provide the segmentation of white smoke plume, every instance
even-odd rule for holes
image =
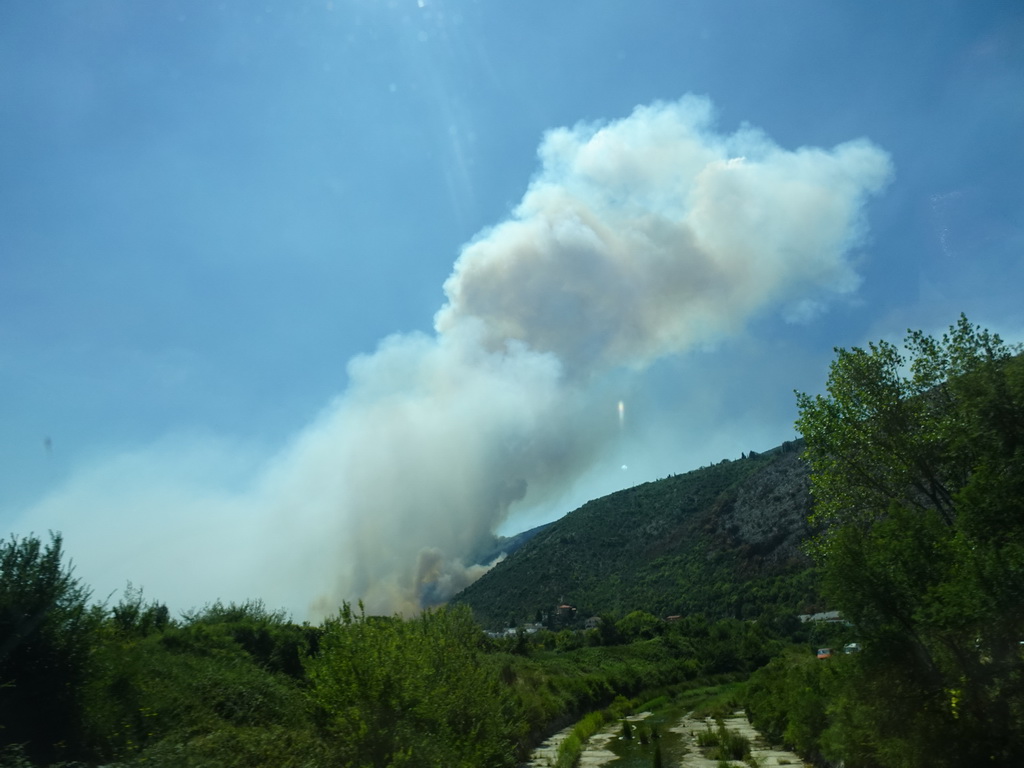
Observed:
[[[728,136],[716,133],[710,101],[690,95],[677,102],[640,107],[623,120],[551,130],[540,145],[541,168],[509,219],[481,233],[463,249],[444,288],[447,300],[435,316],[435,334],[395,335],[349,364],[350,387],[271,461],[246,490],[234,493],[197,490],[190,498],[198,519],[225,519],[224,533],[246,514],[245,537],[232,540],[250,554],[234,577],[239,590],[314,616],[332,612],[341,600],[363,598],[371,612],[411,611],[450,596],[486,569],[475,564],[493,532],[513,508],[555,497],[589,467],[615,432],[615,419],[595,419],[595,409],[607,410],[607,377],[640,372],[654,360],[729,336],[765,312],[804,317],[833,295],[852,292],[859,282],[849,256],[864,235],[863,206],[868,196],[881,190],[892,174],[888,155],[864,139],[825,149],[784,150],[750,127]],[[66,489],[43,502],[30,518],[60,529],[61,508],[81,495]],[[224,594],[213,571],[207,578],[194,577],[206,600]],[[127,573],[157,598],[164,587],[154,574]],[[130,495],[124,515],[141,505]],[[181,552],[193,571],[203,567]]]
[[[260,497],[277,500],[283,522],[301,502],[310,518],[300,528],[297,535],[330,535],[336,546],[328,592],[319,599],[318,610],[331,611],[342,598],[362,598],[371,611],[414,611],[427,597],[432,603],[445,598],[468,581],[467,571],[513,503],[576,474],[590,456],[588,445],[601,444],[579,410],[586,397],[576,399],[564,379],[559,361],[552,354],[535,352],[516,342],[497,353],[484,349],[476,323],[470,323],[435,337],[412,335],[390,337],[371,355],[357,358],[349,365],[350,389],[295,445],[261,490]]]
[[[862,232],[861,209],[866,195],[879,190],[890,177],[889,157],[865,140],[852,142],[828,151],[816,149],[782,150],[759,132],[748,129],[727,137],[712,132],[710,102],[691,96],[679,102],[639,108],[628,118],[603,126],[581,126],[549,132],[540,149],[542,168],[511,219],[484,233],[464,250],[444,288],[450,302],[438,313],[436,326],[442,334],[473,318],[484,323],[487,349],[498,349],[514,339],[537,351],[552,352],[575,375],[614,365],[641,367],[657,358],[738,329],[756,312],[775,305],[791,310],[820,295],[853,291],[859,281],[846,256]]]

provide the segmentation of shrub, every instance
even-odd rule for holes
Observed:
[[[306,663],[313,696],[339,746],[338,763],[381,767],[405,765],[471,768],[514,764],[520,716],[508,688],[502,683],[495,665],[484,663],[479,648],[484,638],[466,606],[428,611],[416,619],[368,617],[345,604],[338,618],[327,623],[320,641],[320,654]]]
[[[707,730],[697,733],[697,743],[699,747],[708,749],[708,758],[726,760],[732,759],[737,760],[743,759],[750,755],[750,743],[748,739],[738,732],[727,729],[722,724],[713,730],[709,724]]]
[[[81,690],[87,672],[93,634],[100,615],[87,607],[89,592],[62,562],[62,540],[59,534],[51,534],[50,544],[44,546],[38,538],[31,536],[0,543],[0,725],[0,746],[23,744],[28,758],[44,762],[80,755],[81,745],[78,724],[82,709]]]

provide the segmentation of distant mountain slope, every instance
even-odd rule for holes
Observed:
[[[813,582],[808,575],[809,562],[797,545],[808,533],[806,518],[810,508],[807,465],[800,458],[800,443],[787,443],[773,450],[641,485],[589,502],[542,530],[452,601],[470,604],[478,620],[488,628],[534,620],[564,602],[577,607],[579,617],[608,613],[622,615],[638,608],[661,616],[699,612],[714,616],[755,617],[771,604],[805,608],[814,604]]]
[[[515,552],[540,533],[550,527],[553,523],[547,523],[516,534],[510,537],[495,536],[492,545],[475,560],[481,564],[489,564],[502,555],[509,556]]]

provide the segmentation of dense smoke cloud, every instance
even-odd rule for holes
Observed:
[[[638,108],[629,118],[604,126],[581,126],[549,132],[540,149],[542,168],[511,219],[486,232],[465,248],[444,288],[450,302],[437,315],[437,331],[444,333],[470,319],[482,321],[489,350],[516,340],[537,351],[552,352],[574,375],[620,364],[640,367],[657,358],[736,330],[755,313],[775,305],[793,313],[823,294],[854,290],[858,280],[845,255],[861,233],[861,208],[866,194],[877,191],[891,175],[887,156],[865,140],[844,144],[829,152],[817,149],[783,150],[751,128],[725,138],[712,132],[710,102],[692,97],[678,102]]]
[[[477,563],[493,532],[513,508],[554,498],[592,464],[615,431],[614,400],[608,397],[607,377],[641,371],[653,361],[735,333],[760,314],[776,311],[788,317],[808,316],[831,295],[851,292],[859,282],[848,256],[862,236],[865,197],[880,190],[892,173],[887,155],[864,139],[833,148],[785,151],[753,128],[725,136],[715,132],[708,100],[689,96],[678,102],[641,107],[619,122],[551,130],[540,145],[541,168],[509,220],[481,233],[463,249],[444,288],[448,300],[435,316],[435,335],[397,335],[384,340],[376,351],[349,363],[350,387],[239,493],[196,493],[192,506],[234,521],[246,508],[247,593],[315,615],[332,612],[341,600],[363,598],[371,612],[410,611],[449,596],[486,570]],[[148,586],[159,582],[141,573],[126,575]],[[223,594],[212,576],[204,595]],[[60,507],[58,494],[42,506],[51,512]]]
[[[261,496],[279,499],[284,515],[297,503],[320,505],[315,517],[331,525],[338,548],[333,566],[334,590],[321,597],[317,605],[330,611],[341,598],[362,597],[371,611],[416,610],[425,598],[436,603],[464,585],[481,570],[472,566],[513,503],[578,473],[601,440],[579,410],[588,400],[566,385],[557,358],[514,343],[499,353],[485,350],[474,323],[434,337],[411,335],[389,337],[374,354],[356,358],[349,366],[350,389],[299,441],[276,473],[283,485],[266,487]],[[324,535],[323,524],[310,519],[306,534]]]

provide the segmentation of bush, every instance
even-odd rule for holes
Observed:
[[[521,731],[521,715],[494,665],[484,663],[479,649],[484,638],[466,606],[424,612],[418,619],[368,617],[345,604],[338,618],[326,623],[319,654],[306,663],[314,699],[321,709],[328,729],[337,741],[339,763],[380,767],[410,765],[449,768],[514,765],[517,739]]]
[[[713,730],[709,724],[708,729],[697,734],[697,746],[708,750],[708,757],[712,759],[727,760],[731,759],[740,760],[750,756],[750,742],[746,737],[736,731],[730,730],[721,725]]]
[[[577,765],[585,744],[602,727],[606,720],[605,712],[592,712],[579,721],[567,737],[559,746],[555,764],[556,768],[573,768]]]
[[[210,744],[260,740],[275,727],[299,730],[312,728],[312,710],[301,688],[290,677],[264,669],[224,633],[207,628],[200,632],[173,631],[169,636],[153,635],[138,640],[109,632],[95,647],[92,676],[84,691],[86,707],[84,726],[92,755],[105,760],[133,758],[171,761],[170,754],[210,754]],[[244,754],[246,750],[224,750]]]
[[[99,614],[87,607],[89,592],[62,563],[62,540],[59,534],[52,534],[46,547],[35,536],[0,542],[0,725],[0,746],[22,744],[29,759],[43,762],[78,757],[82,748],[79,726],[82,684],[87,674],[93,633],[99,621]]]

